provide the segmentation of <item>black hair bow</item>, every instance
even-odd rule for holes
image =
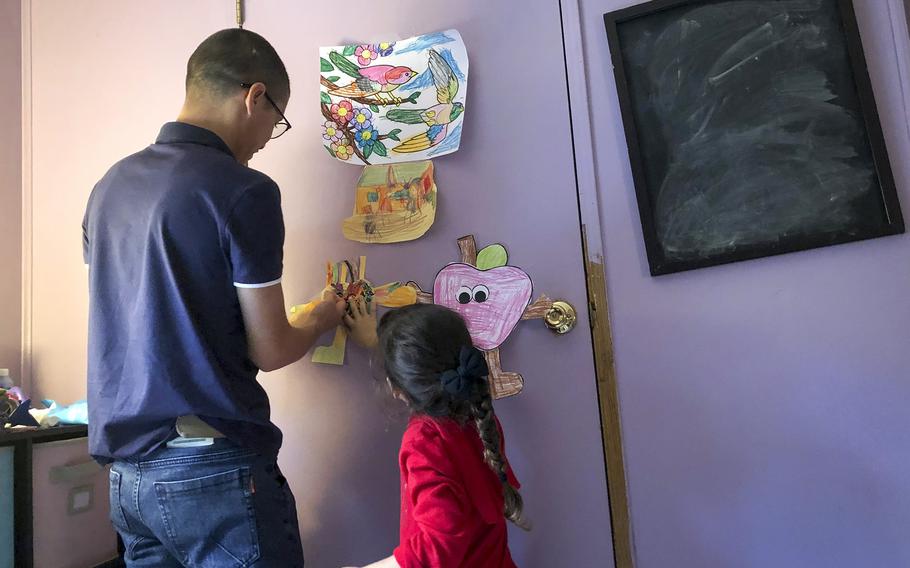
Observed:
[[[472,346],[465,345],[461,348],[459,359],[459,367],[445,371],[440,378],[445,390],[455,398],[464,399],[470,397],[471,387],[475,381],[482,379],[490,373],[482,352]]]

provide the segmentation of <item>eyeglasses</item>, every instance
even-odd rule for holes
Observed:
[[[281,110],[267,92],[264,93],[266,98],[275,109],[281,118],[279,122],[274,125],[273,133],[270,139],[274,139],[278,138],[288,131],[291,127],[291,125]],[[254,84],[246,83],[241,83],[240,86],[245,89],[251,88]]]

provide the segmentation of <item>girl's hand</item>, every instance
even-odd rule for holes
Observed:
[[[375,310],[371,302],[366,302],[363,297],[359,296],[349,300],[348,305],[348,312],[344,317],[344,324],[351,339],[360,345],[367,348],[375,348],[378,344],[378,337],[376,332],[377,326]]]

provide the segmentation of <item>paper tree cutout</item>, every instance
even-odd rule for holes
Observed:
[[[376,306],[391,307],[400,307],[416,303],[416,290],[399,282],[389,283],[375,288],[365,279],[366,269],[366,256],[361,256],[357,270],[347,261],[336,263],[327,262],[326,286],[333,288],[338,295],[346,300],[358,297],[362,297],[373,304],[373,310]],[[327,346],[317,346],[314,350],[311,360],[315,363],[342,365],[344,361],[347,335],[343,327],[339,326],[336,330],[332,343]],[[292,323],[298,318],[307,316],[321,300],[315,300],[305,304],[291,307],[291,319]]]
[[[320,48],[320,109],[325,120],[321,128],[325,147],[331,156],[346,162],[358,164],[382,164],[420,160],[457,151],[459,146],[464,109],[468,68],[467,52],[460,34],[454,29],[395,42],[327,47]]]
[[[503,371],[499,349],[520,320],[542,319],[552,307],[553,301],[543,295],[531,304],[532,280],[521,268],[507,265],[508,257],[505,248],[498,244],[487,247],[478,253],[473,235],[458,239],[462,262],[449,264],[438,272],[432,294],[420,290],[416,283],[410,282],[417,292],[417,302],[443,305],[460,313],[465,320],[476,347],[483,351],[490,371],[490,386],[494,399],[517,395],[523,388],[523,378],[519,373]]]
[[[342,221],[343,235],[350,240],[367,243],[393,243],[419,239],[435,222],[437,199],[437,190],[433,178],[434,169],[431,161],[418,162],[380,166],[365,166],[356,188],[354,215]]]

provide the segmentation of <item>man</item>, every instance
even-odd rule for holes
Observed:
[[[95,187],[89,200],[83,227],[85,259],[90,268],[90,303],[88,365],[90,452],[101,463],[111,463],[111,520],[124,541],[127,566],[296,566],[304,564],[294,499],[276,464],[282,433],[270,420],[269,398],[255,379],[259,370],[274,370],[299,360],[323,333],[340,324],[345,304],[329,292],[310,315],[291,325],[286,318],[281,284],[284,232],[278,187],[269,177],[245,166],[252,156],[291,127],[284,115],[290,94],[288,72],[267,40],[250,31],[234,29],[217,32],[196,48],[187,65],[186,100],[177,121],[164,125],[155,144],[117,163]]]

